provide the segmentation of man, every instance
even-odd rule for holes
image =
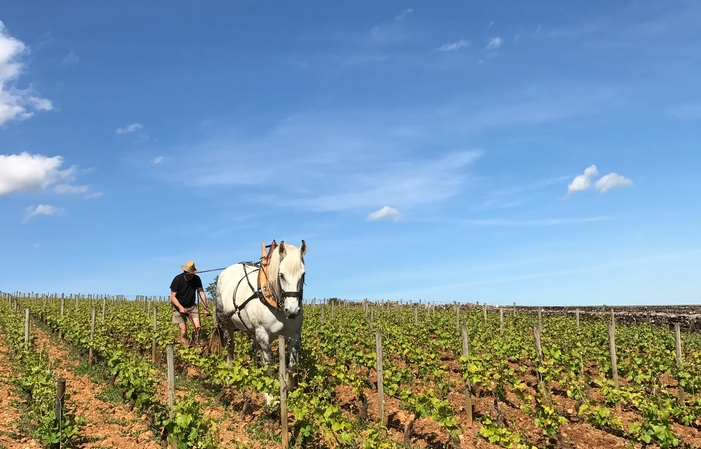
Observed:
[[[200,277],[195,274],[198,271],[193,261],[189,261],[184,265],[180,267],[184,272],[174,277],[170,287],[171,292],[170,297],[173,308],[173,315],[172,322],[178,324],[180,332],[180,340],[182,345],[188,348],[187,327],[187,318],[191,319],[194,327],[195,343],[197,343],[201,327],[196,299],[198,293],[203,303],[205,317],[210,315],[208,308],[206,296]]]

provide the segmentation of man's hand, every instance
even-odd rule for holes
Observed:
[[[184,307],[180,307],[180,312],[181,314],[185,314],[185,315],[189,314],[185,308]]]
[[[211,314],[208,309],[205,308],[204,311],[205,316],[211,316]]]

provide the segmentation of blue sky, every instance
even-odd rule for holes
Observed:
[[[0,5],[0,191],[1,291],[166,295],[171,279],[190,258],[203,270],[259,258],[260,241],[308,242],[306,298],[325,297],[534,304],[638,304],[699,303],[701,295],[701,4],[696,1],[582,2],[365,2],[143,2],[23,1]],[[203,282],[210,283],[217,273],[204,273]]]

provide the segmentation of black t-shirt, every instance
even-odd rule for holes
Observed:
[[[184,276],[184,272],[174,277],[170,287],[171,292],[176,292],[176,297],[183,308],[189,308],[195,305],[197,292],[198,289],[203,287],[199,276],[195,275],[188,282]]]

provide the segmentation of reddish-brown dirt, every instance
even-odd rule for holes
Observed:
[[[18,422],[21,418],[20,414],[20,410],[13,405],[23,401],[16,395],[10,381],[15,375],[12,369],[10,360],[4,351],[6,350],[4,335],[0,334],[0,346],[4,350],[0,352],[0,447],[13,448],[37,448],[42,447],[38,441],[22,435],[18,439],[12,438],[19,435]]]
[[[78,364],[65,349],[55,342],[55,338],[48,335],[40,329],[34,328],[36,346],[47,350],[50,358],[56,361],[55,375],[66,379],[66,390],[70,395],[69,402],[75,406],[75,415],[85,417],[85,426],[81,429],[81,433],[88,441],[82,447],[86,449],[111,447],[128,448],[147,448],[156,449],[160,448],[160,444],[152,439],[153,435],[146,425],[146,417],[129,410],[125,404],[116,404],[99,399],[100,392],[104,385],[99,385],[92,381],[87,374],[80,376],[74,374],[73,369]]]

